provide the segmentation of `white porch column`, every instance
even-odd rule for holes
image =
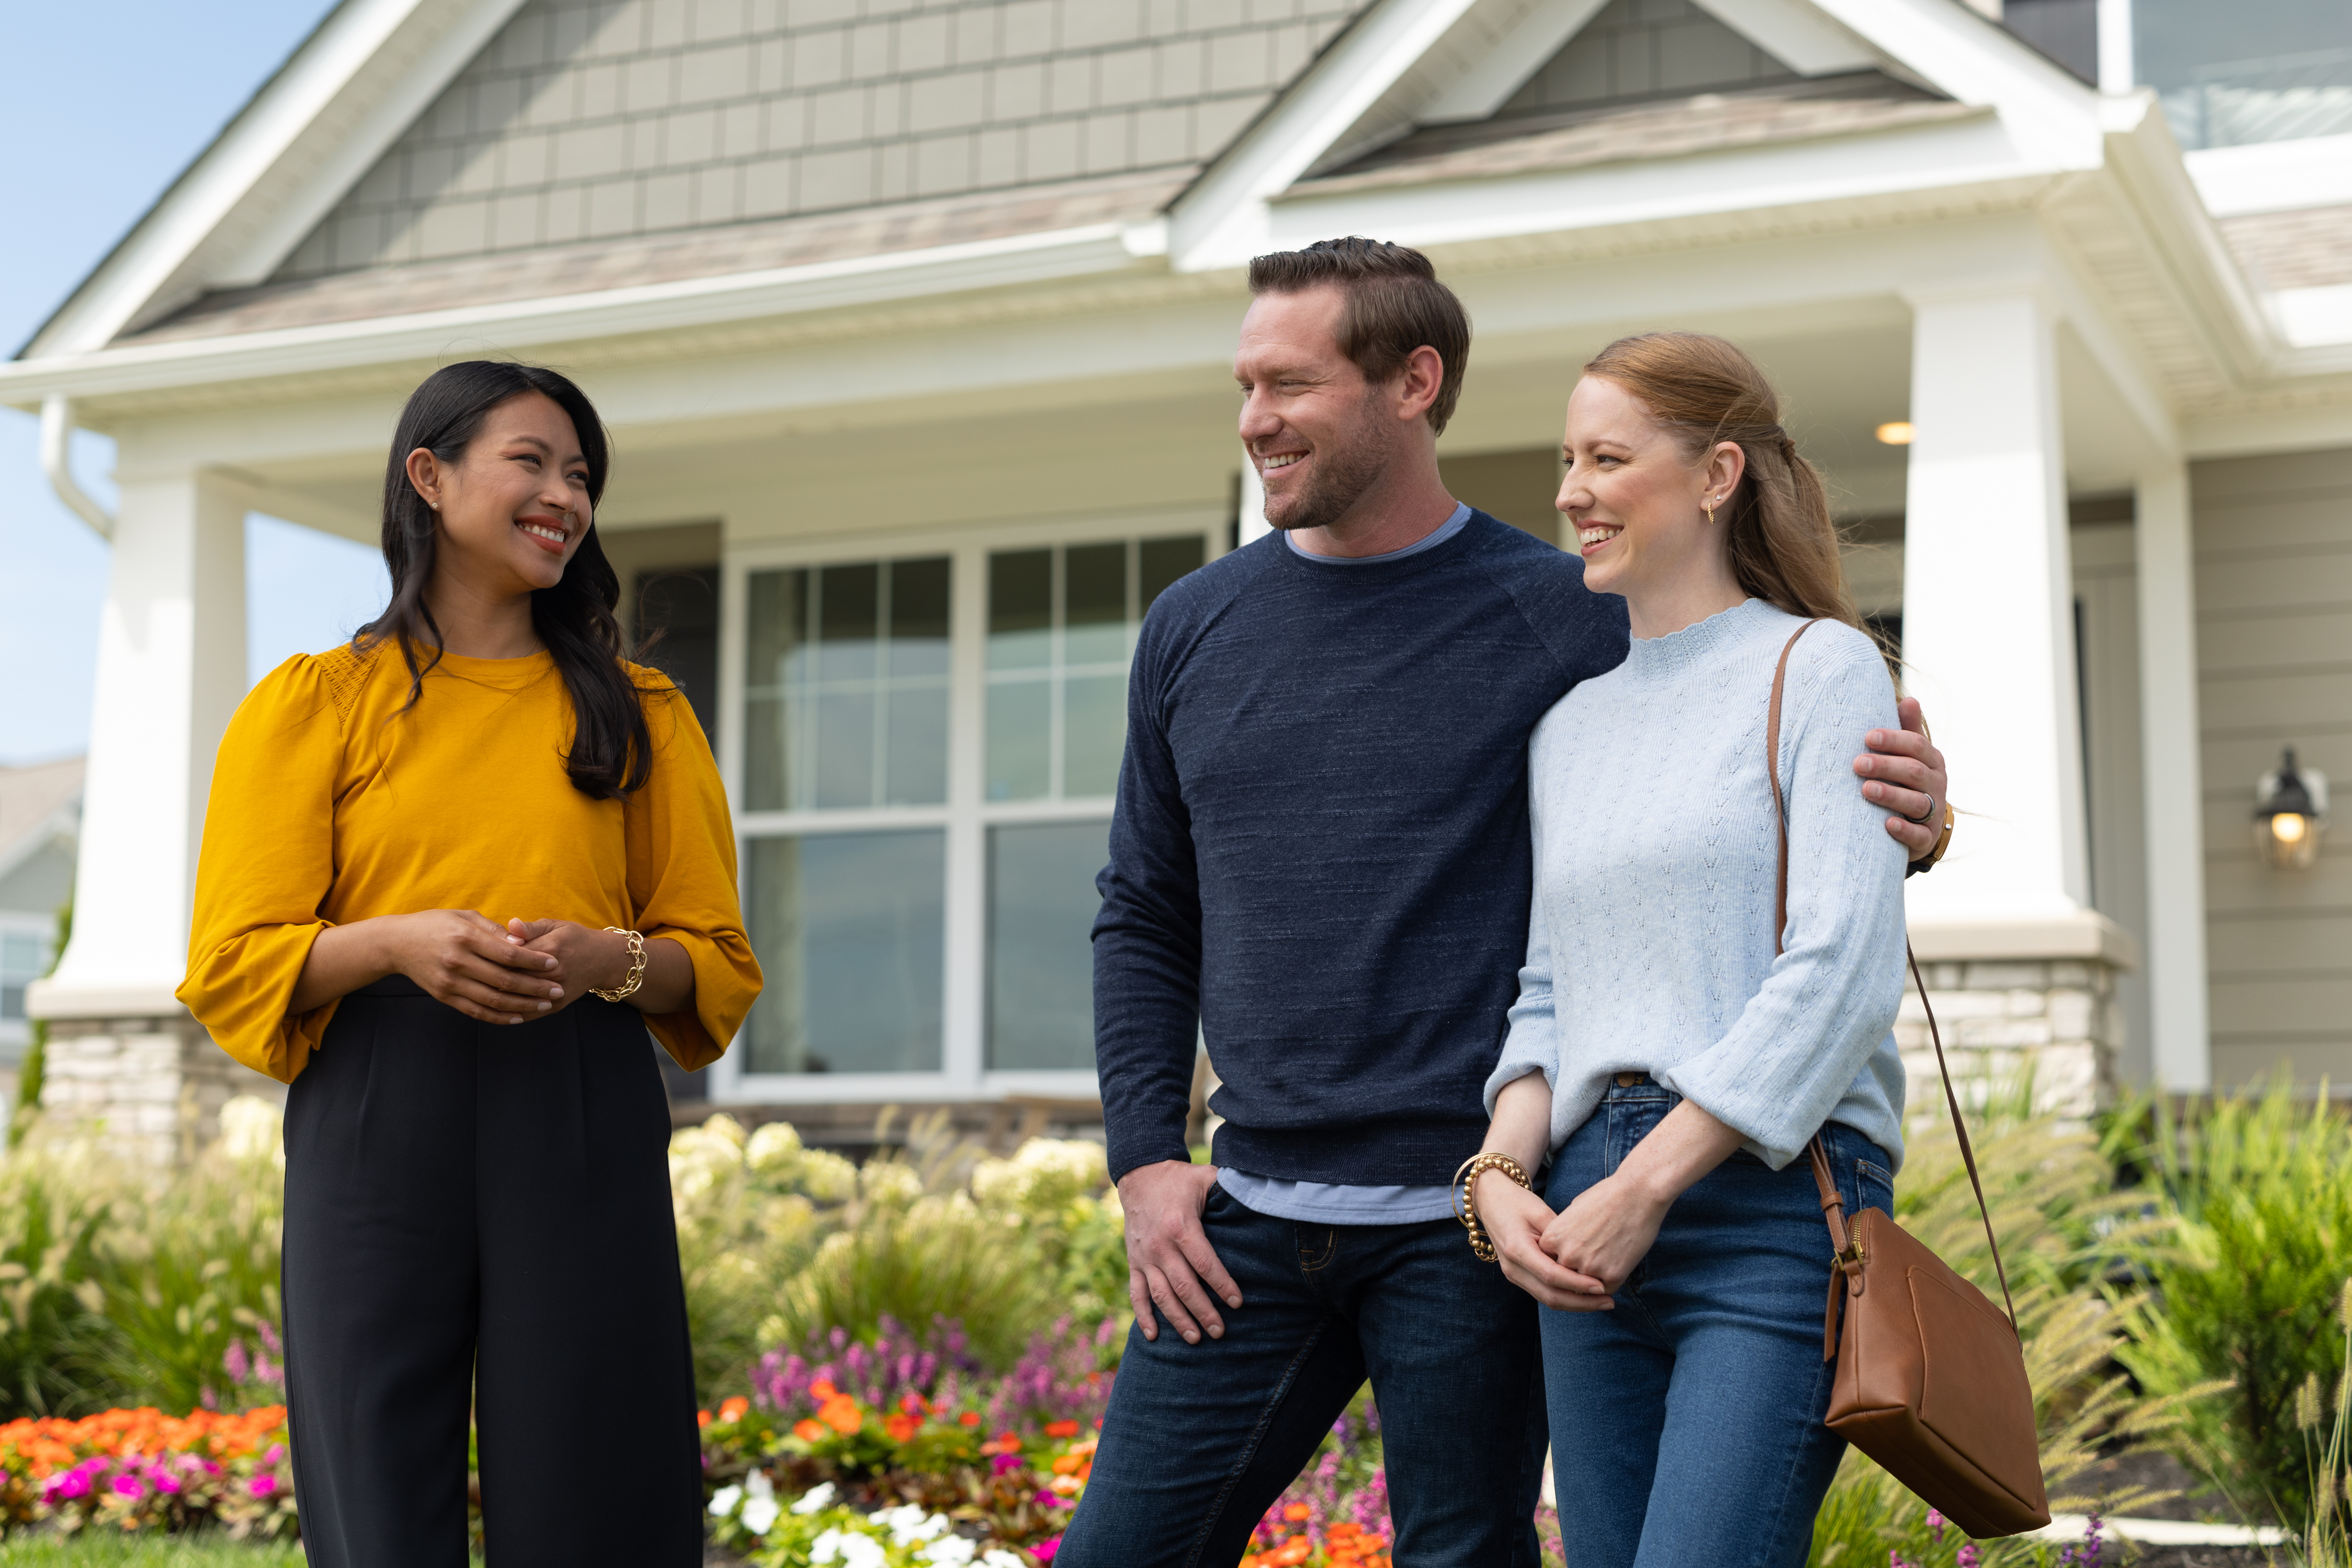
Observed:
[[[1245,455],[1240,471],[1239,543],[1245,546],[1273,531],[1265,515],[1265,499],[1261,479],[1254,465]]]
[[[105,1122],[110,1134],[165,1158],[205,1131],[230,1090],[232,1068],[172,996],[184,972],[194,872],[215,752],[246,686],[244,520],[249,498],[235,482],[199,470],[145,475],[124,471],[101,626],[71,938],[52,978],[33,987],[27,1011],[52,1022],[44,1106]],[[267,1081],[237,1068],[256,1087]]]
[[[2043,1105],[2086,1111],[2108,1091],[2120,1026],[2112,974],[2137,963],[2130,938],[2090,910],[2070,549],[2053,310],[2029,279],[1999,288],[1915,297],[1902,640],[1907,689],[1919,698],[1950,765],[1959,820],[1950,855],[1937,869],[1906,884],[1913,935],[1959,1074],[2001,1077],[2031,1069]],[[1939,1093],[1916,997],[1901,1030],[1916,1101]]]
[[[1931,923],[2068,920],[2087,905],[2087,874],[2067,517],[2052,316],[2038,296],[2025,292],[1915,301],[1909,459],[1906,499],[1903,646],[1908,688],[1923,700],[1938,743],[1950,758],[1962,819],[1946,863],[1909,884],[1912,919]]]
[[[2141,476],[2136,486],[2136,542],[2147,904],[2147,932],[2153,1062],[2158,1088],[2180,1093],[2210,1088],[2200,728],[2191,515],[2186,465],[2175,462]]]

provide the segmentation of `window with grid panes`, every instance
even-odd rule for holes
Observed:
[[[970,552],[961,555],[751,570],[745,576],[743,810],[747,818],[742,888],[748,927],[768,980],[747,1029],[744,1069],[765,1074],[938,1072],[943,1068],[946,953],[959,941],[975,952],[983,975],[982,1069],[1087,1072],[1093,1068],[1090,935],[1124,736],[1127,670],[1142,616],[1160,592],[1207,557],[1202,532]],[[985,573],[983,625],[965,631],[981,651],[979,741],[964,752],[979,777],[951,784],[952,579],[964,568]],[[971,931],[946,895],[952,842],[971,843],[984,889]]]

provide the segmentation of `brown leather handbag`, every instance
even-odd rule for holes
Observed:
[[[1974,1538],[2012,1535],[2050,1523],[2030,1387],[2013,1308],[1960,1107],[1953,1090],[1931,1007],[1927,1018],[1956,1135],[1981,1212],[2008,1316],[1881,1210],[1868,1207],[1849,1219],[1819,1136],[1807,1146],[1833,1253],[1824,1324],[1823,1359],[1838,1362],[1826,1424]],[[1768,763],[1780,832],[1776,953],[1787,920],[1788,826],[1778,766],[1780,719],[1787,664],[1798,639],[1817,622],[1808,621],[1785,644],[1773,678],[1768,720]],[[1927,991],[1914,954],[1910,972],[1927,1009]]]

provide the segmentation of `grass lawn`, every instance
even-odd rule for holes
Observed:
[[[124,1536],[121,1532],[91,1531],[68,1538],[44,1533],[17,1535],[0,1542],[0,1568],[302,1568],[307,1560],[299,1546],[291,1542],[247,1543],[215,1535],[163,1536]]]

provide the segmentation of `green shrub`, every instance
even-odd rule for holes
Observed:
[[[2031,1092],[1990,1095],[1988,1110],[1972,1117],[1975,1149],[2013,1296],[2036,1412],[2045,1485],[2055,1510],[2126,1510],[2147,1498],[2137,1490],[2096,1499],[2070,1494],[2070,1488],[2105,1450],[2141,1448],[2171,1431],[2210,1385],[2187,1384],[2166,1398],[2138,1392],[2113,1365],[2138,1299],[2116,1293],[2101,1278],[2117,1237],[2128,1234],[2128,1199],[2113,1193],[2114,1173],[2092,1132],[2053,1117],[2024,1114]],[[1937,1566],[1953,1563],[1965,1539],[1957,1529],[1931,1530],[1927,1505],[1858,1451],[1848,1452],[1816,1521],[1810,1568],[1879,1568],[1896,1552],[1907,1562]],[[1977,1205],[1948,1121],[1939,1115],[1931,1125],[1912,1130],[1896,1192],[1895,1216],[1910,1233],[2000,1305],[2000,1290]],[[1981,1562],[1989,1565],[2050,1563],[2059,1549],[2046,1542],[1981,1542]]]
[[[2352,1270],[2352,1123],[2325,1098],[2303,1102],[2282,1076],[2257,1097],[2225,1096],[2177,1120],[2160,1100],[2127,1122],[2145,1131],[2138,1155],[2149,1172],[2158,1226],[2125,1248],[2154,1282],[2155,1293],[2131,1309],[2132,1340],[2117,1356],[2151,1394],[2174,1394],[2216,1379],[2229,1384],[2227,1395],[2194,1404],[2175,1444],[2185,1460],[2212,1478],[2239,1508],[2268,1508],[2284,1522],[2305,1518],[2311,1503],[2304,1437],[2294,1421],[2296,1393],[2311,1377],[2332,1388],[2345,1367],[2344,1339],[2330,1324],[2340,1288]]]
[[[99,1239],[110,1216],[108,1201],[47,1162],[31,1160],[20,1152],[0,1167],[0,1418],[86,1414],[111,1403],[117,1385],[110,1368],[118,1335],[101,1313],[105,1301]]]

